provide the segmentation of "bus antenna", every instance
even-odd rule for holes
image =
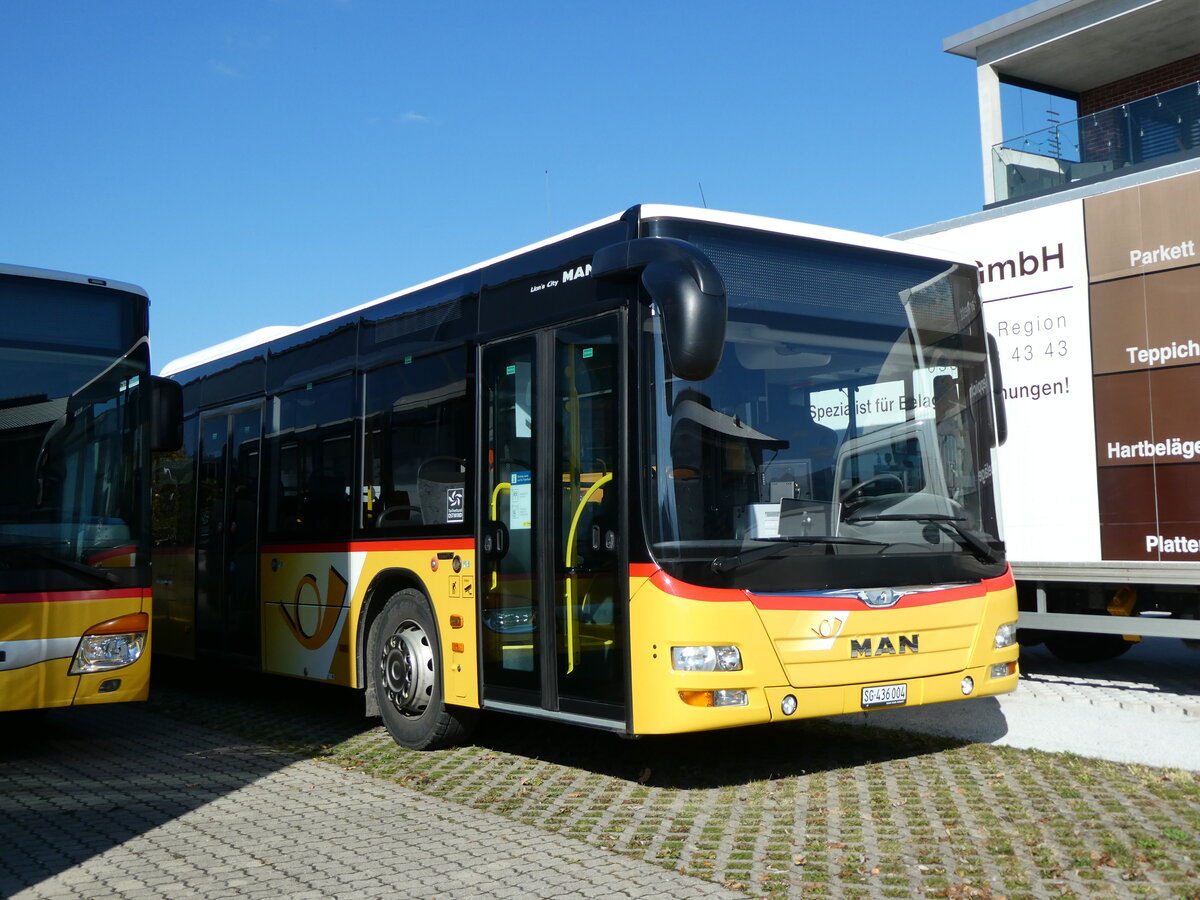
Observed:
[[[703,208],[708,209],[702,185],[702,183],[698,181],[698,185],[701,196]]]

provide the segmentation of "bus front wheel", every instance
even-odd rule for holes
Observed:
[[[453,745],[468,736],[474,721],[475,710],[445,704],[441,671],[441,657],[435,621],[428,600],[418,590],[406,589],[393,594],[371,628],[368,648],[372,681],[380,712],[386,728],[399,745],[417,750],[436,749]]]

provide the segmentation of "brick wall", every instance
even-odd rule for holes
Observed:
[[[1078,102],[1078,113],[1080,117],[1154,95],[1154,94],[1200,80],[1200,54],[1199,54],[1115,82],[1082,92]]]

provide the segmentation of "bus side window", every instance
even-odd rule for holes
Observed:
[[[417,529],[430,525],[455,525],[468,523],[466,496],[466,461],[472,436],[472,417],[466,394],[466,349],[457,348],[428,356],[412,358],[365,373],[364,452],[359,523],[362,529]]]
[[[274,430],[267,436],[268,471],[278,472],[278,476],[267,480],[268,501],[266,522],[268,535],[290,537],[345,538],[350,524],[350,481],[352,446],[350,425],[353,393],[351,379],[341,378],[334,381],[308,386],[279,395],[275,400]]]

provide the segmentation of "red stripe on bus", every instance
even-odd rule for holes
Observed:
[[[286,545],[264,545],[260,550],[260,554],[321,553],[427,551],[444,551],[474,552],[474,541],[457,538],[442,540],[421,539],[405,540],[333,542],[322,543]]]
[[[848,603],[863,603],[857,597],[849,594],[839,597],[794,595],[752,595],[748,596],[756,608],[767,610],[791,610],[834,611],[846,609]],[[908,594],[892,605],[880,608],[895,609],[912,608],[979,597],[983,593],[978,585],[968,585],[938,590],[924,590]],[[863,589],[867,592],[878,591],[884,589]]]
[[[119,599],[123,598],[145,600],[150,592],[146,589],[137,589],[121,588],[108,590],[7,593],[0,593],[0,603],[37,603],[60,602],[80,602]]]
[[[638,575],[635,569],[653,569],[648,578],[656,587],[669,595],[702,602],[732,602],[749,601],[758,609],[832,611],[844,609],[848,602],[862,602],[852,595],[834,597],[805,595],[802,590],[792,594],[757,594],[741,589],[725,589],[696,586],[673,578],[658,568],[642,565],[630,567],[632,576]],[[910,608],[975,598],[984,594],[1008,589],[1014,586],[1010,569],[1004,575],[975,584],[957,585],[943,589],[925,590],[908,594],[888,609]]]
[[[660,569],[650,579],[651,583],[667,594],[685,599],[707,602],[720,602],[743,601],[748,599],[746,592],[739,589],[732,589],[712,588],[694,585],[673,578]]]
[[[137,547],[135,544],[122,547],[112,548],[89,556],[88,559],[93,565],[98,562],[121,557],[132,557],[136,555]]]

